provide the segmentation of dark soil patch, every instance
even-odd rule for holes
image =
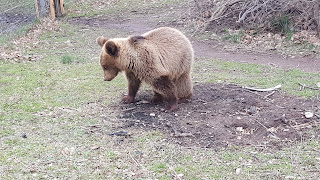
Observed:
[[[269,93],[255,93],[236,85],[214,84],[196,84],[194,88],[194,95],[191,100],[187,103],[180,104],[178,110],[172,113],[167,113],[162,111],[164,104],[156,105],[146,103],[144,102],[152,97],[152,92],[140,92],[136,102],[131,104],[123,104],[114,107],[115,111],[119,111],[119,118],[124,124],[119,129],[125,130],[129,128],[138,128],[159,130],[167,134],[169,140],[184,146],[193,146],[209,148],[214,148],[225,147],[235,145],[259,145],[277,147],[281,147],[287,142],[291,142],[303,140],[319,134],[320,119],[315,116],[308,119],[303,115],[307,111],[319,111],[320,105],[319,100],[303,100],[283,95],[277,92],[270,97],[264,98]]]
[[[35,19],[35,15],[26,14],[12,13],[4,13],[0,14],[0,35],[2,35],[10,33],[15,31],[21,27],[28,24],[33,23],[31,22]]]

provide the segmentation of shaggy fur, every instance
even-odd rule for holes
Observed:
[[[109,39],[102,37],[97,38],[97,42],[102,48],[100,55],[100,62],[104,72],[104,78],[107,82],[117,76],[118,72],[125,71],[128,82],[128,88],[129,92],[127,96],[123,97],[123,101],[127,103],[133,102],[142,80],[153,87],[154,95],[151,101],[155,103],[164,100],[166,100],[169,104],[166,109],[172,111],[177,107],[178,100],[184,101],[192,96],[192,86],[190,74],[191,65],[195,56],[190,42],[185,35],[175,29],[167,27],[163,27],[148,32],[140,36],[131,36],[127,38],[121,38]]]

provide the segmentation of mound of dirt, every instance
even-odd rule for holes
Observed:
[[[113,106],[114,110],[120,112],[118,117],[124,124],[119,129],[125,130],[129,128],[138,128],[158,130],[168,135],[167,139],[174,142],[187,147],[194,146],[198,147],[213,148],[225,147],[235,145],[259,145],[275,147],[281,147],[288,142],[298,141],[310,138],[312,136],[318,136],[320,122],[318,114],[306,119],[305,112],[309,112],[319,113],[320,106],[318,100],[304,100],[291,97],[276,92],[272,95],[270,92],[260,93],[253,92],[236,85],[228,84],[208,84],[201,83],[194,86],[194,95],[190,101],[186,103],[180,104],[178,110],[172,113],[163,112],[163,108],[164,104],[154,105],[147,103],[153,92],[141,92],[137,98],[135,103],[117,105]]]

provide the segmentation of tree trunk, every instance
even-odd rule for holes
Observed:
[[[37,18],[40,19],[40,18],[48,16],[48,3],[46,1],[48,0],[35,0],[35,6]]]
[[[316,26],[317,37],[320,39],[320,11],[319,13],[320,9],[320,2],[318,2],[320,1],[316,2],[314,10],[314,18]]]
[[[55,13],[56,17],[61,17],[62,15],[61,7],[60,4],[60,0],[54,0],[54,5]]]

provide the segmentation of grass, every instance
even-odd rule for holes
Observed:
[[[0,12],[3,12],[9,16],[12,15],[16,16],[17,13],[21,16],[31,17],[36,15],[34,1],[24,0],[21,1],[15,0],[10,1],[6,0],[2,0],[0,3]],[[37,23],[39,23],[39,20],[34,20],[33,22],[26,24],[23,25],[12,31],[7,34],[4,34],[0,33],[0,45],[4,45],[10,41],[11,40],[25,35],[27,31],[31,28],[32,24]],[[4,26],[5,27],[9,25],[5,24],[2,24],[0,21],[0,26]],[[20,22],[11,22],[18,26]],[[17,21],[25,21],[25,19],[17,19]],[[2,30],[6,30],[6,28],[0,28]]]
[[[24,25],[20,27],[16,30],[13,32],[8,33],[10,34],[0,35],[0,45],[4,45],[8,43],[12,40],[23,36],[27,33],[34,23],[40,23],[37,21],[38,20],[34,21],[35,22],[30,24]]]
[[[114,2],[104,3],[101,4],[96,2],[100,2],[101,1],[94,1],[89,3],[85,1],[82,1],[76,5],[71,2],[67,3],[67,8],[70,13],[66,15],[69,17],[91,17],[99,15],[113,15],[117,14],[117,16],[121,16],[125,15],[125,17],[128,13],[137,12],[145,12],[149,10],[147,9],[154,8],[158,8],[163,7],[181,2],[183,1],[181,0],[171,0],[157,1],[153,1],[146,3],[145,1],[135,0],[119,0]]]
[[[0,179],[178,179],[178,175],[182,179],[316,179],[319,175],[320,163],[319,142],[317,138],[293,144],[286,148],[280,150],[258,146],[233,147],[217,150],[196,148],[196,147],[187,148],[168,142],[167,135],[155,130],[135,129],[128,129],[131,136],[127,138],[108,135],[123,124],[118,118],[117,104],[122,94],[126,92],[127,84],[125,78],[120,75],[110,82],[103,82],[103,74],[98,62],[99,48],[95,41],[96,37],[102,34],[109,37],[122,36],[127,32],[108,29],[89,29],[84,33],[81,27],[63,22],[59,22],[61,32],[43,32],[39,39],[38,45],[30,48],[22,46],[23,52],[41,55],[43,58],[33,62],[8,62],[0,58]],[[262,65],[246,64],[207,59],[198,59],[194,65],[193,74],[194,81],[203,82],[226,82],[249,86],[269,87],[281,83],[283,87],[282,92],[304,97],[313,97],[317,95],[314,91],[306,90],[302,92],[298,91],[297,81],[310,85],[318,81],[320,77],[319,73],[308,73],[297,70],[283,70]]]
[[[194,74],[195,80],[210,82],[222,82],[233,83],[245,86],[257,87],[262,88],[266,88],[273,87],[279,84],[283,85],[282,86],[282,90],[286,93],[292,95],[300,96],[306,98],[312,97],[316,97],[320,93],[318,91],[307,89],[300,91],[300,83],[315,87],[319,81],[320,77],[320,73],[313,73],[305,72],[295,69],[288,70],[284,70],[263,65],[221,61],[212,59],[210,60],[201,60],[195,64],[194,69],[197,73]],[[208,67],[210,67],[212,71],[208,72]]]

